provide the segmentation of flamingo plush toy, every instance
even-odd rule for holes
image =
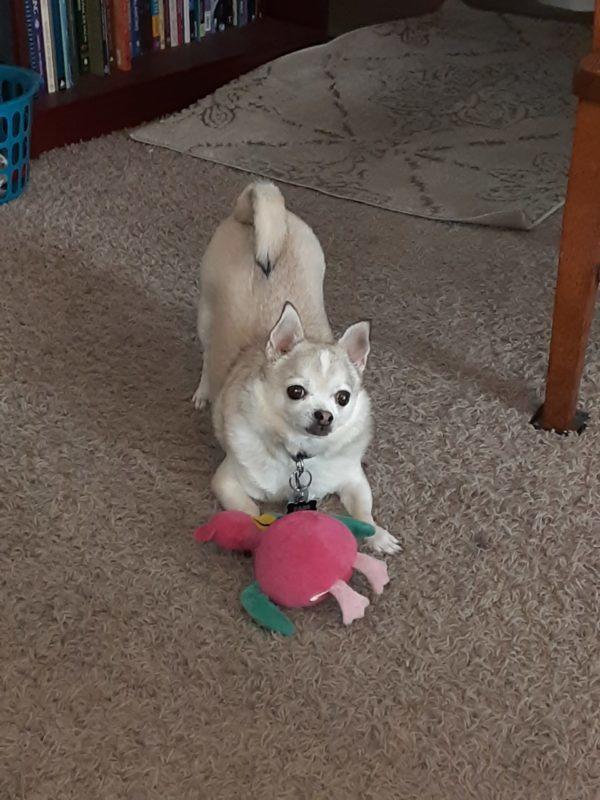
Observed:
[[[316,604],[328,595],[334,596],[340,607],[345,625],[363,616],[370,601],[349,586],[348,582],[355,568],[365,576],[376,594],[380,594],[389,580],[386,563],[358,551],[357,540],[373,535],[373,526],[348,517],[335,517],[317,511],[303,510],[280,517],[269,515],[254,517],[238,511],[219,512],[207,523],[196,530],[195,537],[200,542],[213,542],[225,550],[252,552],[254,559],[255,581],[241,593],[241,601],[244,608],[256,622],[266,628],[290,636],[295,630],[293,623],[278,607],[293,608],[307,607]]]

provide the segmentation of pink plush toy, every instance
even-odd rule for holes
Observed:
[[[290,636],[295,630],[289,619],[275,604],[288,608],[307,607],[320,601],[328,594],[334,595],[341,609],[344,624],[348,625],[354,620],[363,616],[370,601],[347,585],[354,569],[364,574],[375,592],[379,595],[389,580],[386,564],[368,555],[358,552],[356,538],[373,535],[373,527],[348,517],[333,517],[317,511],[298,511],[283,517],[265,515],[255,518],[241,512],[227,511],[218,514],[196,531],[195,538],[202,542],[212,541],[224,549],[254,552],[255,582],[241,594],[242,604],[255,621],[267,628]]]

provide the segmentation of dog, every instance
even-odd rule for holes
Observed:
[[[351,516],[375,525],[375,534],[368,541],[375,551],[392,554],[399,550],[399,543],[389,532],[373,523],[372,492],[361,463],[372,433],[370,400],[361,380],[370,350],[370,322],[362,321],[351,325],[336,342],[325,311],[323,289],[325,258],[317,237],[307,224],[286,209],[283,195],[272,182],[261,181],[250,184],[237,199],[232,215],[217,228],[201,262],[198,331],[203,350],[203,364],[200,382],[192,400],[198,409],[211,404],[215,434],[226,455],[214,476],[211,487],[223,508],[259,515],[258,503],[281,503],[290,497],[290,480],[299,458],[312,476],[309,497],[316,500],[335,493]]]

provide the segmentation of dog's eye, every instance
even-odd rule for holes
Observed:
[[[306,391],[303,386],[297,385],[292,385],[287,388],[287,394],[290,399],[295,400],[299,400],[303,399],[306,395]]]
[[[350,399],[350,392],[343,390],[336,393],[336,400],[337,404],[341,406],[345,406],[349,403]]]

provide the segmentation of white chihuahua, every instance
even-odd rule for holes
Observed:
[[[201,264],[198,330],[204,353],[202,376],[193,400],[198,409],[212,402],[215,433],[226,454],[213,479],[212,487],[223,508],[259,514],[258,502],[284,502],[290,495],[289,481],[300,453],[311,475],[310,498],[317,499],[336,493],[351,516],[372,524],[372,493],[361,462],[371,437],[370,401],[361,381],[370,348],[368,321],[351,325],[336,343],[331,332],[323,301],[324,255],[315,234],[301,219],[286,210],[281,192],[270,182],[250,184],[237,200],[233,214],[217,228]],[[377,525],[375,535],[368,540],[375,551],[394,553],[400,548],[394,536]]]

